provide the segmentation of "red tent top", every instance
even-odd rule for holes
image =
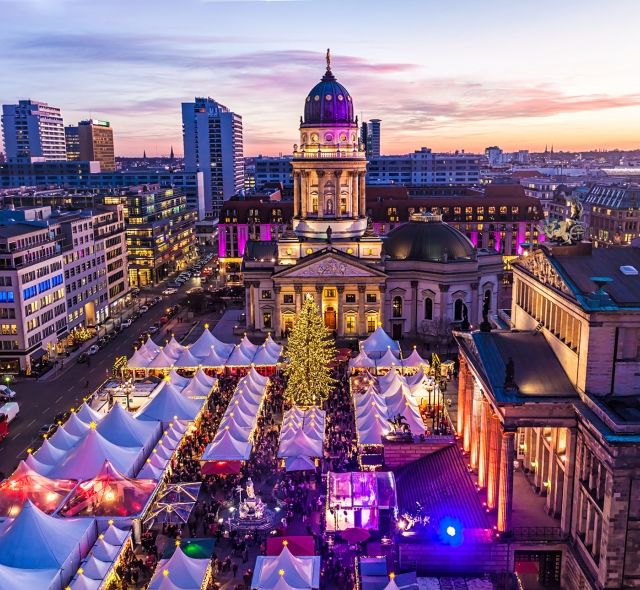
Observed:
[[[315,556],[315,549],[314,540],[312,536],[286,536],[282,537],[267,537],[266,556],[278,556],[282,552],[283,546],[287,546],[290,552],[296,557],[305,556]]]
[[[153,479],[135,479],[124,476],[106,459],[100,472],[92,479],[83,481],[62,508],[61,513],[64,517],[83,516],[136,516],[143,510],[149,498],[157,485]]]
[[[21,461],[12,475],[0,484],[0,516],[16,517],[21,510],[26,500],[30,500],[36,507],[48,514],[53,513],[76,484],[76,480],[58,479],[50,479],[41,475],[28,466],[25,462]]]
[[[203,463],[201,470],[203,475],[231,475],[240,473],[243,462],[241,461],[208,461]]]

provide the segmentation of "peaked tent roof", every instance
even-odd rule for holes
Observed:
[[[137,349],[129,359],[127,363],[128,367],[136,369],[139,368],[146,368],[151,360],[155,356],[155,352],[152,356],[148,350],[141,347],[140,349]]]
[[[154,574],[148,587],[151,590],[159,590],[161,582],[163,578],[167,578],[173,583],[176,588],[192,590],[199,590],[206,573],[210,561],[208,558],[200,559],[195,559],[187,556],[181,548],[177,547],[172,556],[168,559],[164,559],[159,561]],[[164,570],[168,570],[168,575],[164,575]]]
[[[234,347],[234,348],[227,360],[226,364],[229,366],[242,366],[244,367],[252,365],[253,352],[248,352],[239,344]]]
[[[399,354],[400,350],[398,342],[394,340],[386,333],[382,327],[378,327],[369,337],[360,343],[360,348],[366,352],[368,356],[373,358],[382,356],[389,347],[392,352]]]
[[[296,457],[289,457],[285,458],[285,468],[287,472],[296,471],[316,470],[315,462],[311,458],[307,457],[298,456]]]
[[[193,400],[181,395],[177,389],[169,381],[164,381],[161,385],[155,396],[136,414],[136,418],[143,420],[157,420],[166,422],[172,420],[176,417],[181,420],[187,420],[192,421],[199,413],[202,407],[202,400]]]
[[[72,590],[98,590],[102,584],[102,580],[92,579],[83,573],[81,574],[77,574],[69,585]]]
[[[27,500],[20,514],[5,528],[0,536],[0,564],[14,568],[29,569],[59,569],[78,548],[80,541],[90,527],[94,526],[94,519],[79,519],[63,520],[47,515],[36,507],[31,501]]]
[[[48,439],[51,444],[60,449],[67,450],[71,449],[77,444],[81,437],[70,434],[63,428],[58,428],[50,438]]]
[[[396,354],[392,352],[391,348],[387,348],[386,352],[376,361],[377,367],[400,367],[402,363]]]
[[[97,425],[97,431],[106,439],[110,442],[119,446],[126,447],[144,447],[153,440],[159,438],[160,432],[160,422],[144,421],[135,418],[121,406],[121,404],[116,403],[102,421]]]
[[[48,475],[51,477],[84,480],[95,477],[101,470],[105,461],[108,460],[121,472],[128,475],[132,474],[139,456],[141,448],[120,447],[110,442],[94,429],[90,429],[85,436],[74,449],[68,452],[64,459],[57,465],[52,468]]]
[[[311,589],[313,586],[313,562],[294,556],[285,545],[280,554],[276,557],[264,559],[259,578],[258,587],[266,590],[274,588],[281,578],[284,578],[286,582],[295,588],[304,589]],[[281,570],[284,570],[284,574],[280,574]]]
[[[82,437],[89,429],[89,423],[82,421],[80,417],[73,411],[68,419],[62,426],[62,427],[67,433],[77,437]]]
[[[229,344],[224,343],[214,336],[208,328],[205,328],[202,333],[194,343],[189,346],[191,353],[198,357],[206,357],[212,348],[214,348],[220,352],[224,356],[225,352],[230,351]]]
[[[277,365],[280,357],[280,353],[272,352],[267,346],[263,344],[258,349],[252,359],[252,364],[256,366],[273,366]]]
[[[113,561],[117,556],[119,554],[121,543],[113,544],[106,541],[102,535],[94,545],[91,550],[91,554],[103,561]]]
[[[421,357],[417,350],[415,346],[411,353],[407,358],[403,359],[402,364],[405,367],[416,368],[420,367],[429,366],[429,362]]]
[[[189,349],[184,349],[179,355],[174,363],[176,367],[195,368],[202,364],[201,360],[194,355]]]
[[[160,351],[161,347],[155,343],[152,339],[150,334],[145,342],[141,347],[141,351],[143,347],[145,351],[146,351],[150,358],[152,358]]]
[[[361,350],[357,356],[349,360],[349,368],[373,368],[376,366],[376,362],[368,356],[365,350]]]
[[[161,349],[155,357],[148,363],[147,368],[165,368],[174,367],[176,359],[167,354],[164,349]]]
[[[4,566],[0,563],[0,587],[3,590],[20,590],[31,589],[50,588],[56,579],[59,579],[59,568],[51,569],[21,569]]]
[[[208,386],[209,388],[213,387],[217,379],[206,374],[206,373],[202,367],[200,367],[193,376],[193,378],[202,384]]]
[[[221,367],[225,366],[229,355],[224,352],[222,352],[218,349],[211,347],[207,355],[200,357],[200,365],[208,367]]]
[[[181,344],[177,341],[173,333],[172,336],[168,343],[166,344],[165,349],[167,353],[173,356],[178,356],[188,348],[188,347]]]
[[[40,462],[52,465],[61,460],[67,452],[67,450],[57,448],[46,438],[41,446],[37,451],[35,455]]]
[[[266,386],[269,381],[269,377],[262,375],[253,367],[252,367],[247,374],[248,378],[255,383],[261,386]]]
[[[98,423],[104,416],[104,415],[91,408],[86,402],[82,402],[84,403],[77,409],[76,413],[79,418],[84,422],[88,424],[92,421]]]
[[[170,382],[175,386],[181,388],[187,386],[191,380],[189,378],[181,376],[176,370],[177,369],[172,369],[168,375]]]
[[[308,457],[317,457],[322,456],[322,441],[310,438],[303,429],[299,429],[292,438],[281,442],[277,457],[305,456]]]
[[[248,441],[240,441],[233,438],[229,431],[225,430],[216,440],[209,444],[205,450],[201,460],[206,461],[229,461],[238,460],[243,461],[248,459],[250,455],[252,446]]]
[[[190,381],[180,392],[180,394],[188,398],[192,398],[205,397],[209,394],[212,386],[206,384],[199,380],[194,377]]]
[[[122,545],[126,539],[129,532],[118,528],[114,524],[110,524],[109,527],[101,534],[106,542],[113,545]]]

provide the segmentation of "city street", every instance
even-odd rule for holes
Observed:
[[[29,448],[36,448],[40,445],[39,430],[44,424],[53,422],[55,414],[78,406],[86,395],[95,390],[110,374],[116,357],[124,355],[128,357],[133,353],[133,345],[140,334],[159,321],[168,306],[176,304],[184,298],[187,290],[199,285],[198,279],[191,279],[182,289],[170,296],[163,296],[162,301],[150,308],[148,312],[140,316],[130,327],[125,329],[105,346],[95,355],[90,357],[90,364],[77,362],[77,356],[71,358],[61,367],[52,369],[39,380],[26,378],[20,380],[11,386],[16,390],[20,411],[17,417],[9,426],[9,435],[0,445],[0,472],[11,473],[19,460],[25,457]],[[174,317],[170,322],[161,328],[153,337],[156,342],[161,342],[176,326],[180,326],[177,336],[189,330],[193,321],[186,321],[178,325]],[[159,295],[164,286],[148,289],[139,295],[141,299]],[[206,318],[212,325],[218,319],[207,314]],[[206,317],[201,315],[195,318],[200,324]],[[186,315],[182,310],[179,314]]]

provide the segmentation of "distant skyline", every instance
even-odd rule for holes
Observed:
[[[640,4],[635,0],[515,2],[509,0],[440,2],[428,0],[257,0],[110,1],[98,4],[91,0],[0,0],[0,69],[3,73],[0,102],[7,105],[29,97],[61,107],[66,126],[94,116],[112,122],[117,156],[157,155],[182,154],[180,104],[197,96],[210,96],[243,116],[245,155],[290,153],[298,138],[297,127],[307,93],[323,74],[325,48],[331,47],[334,74],[352,95],[360,119],[382,118],[382,153],[404,153],[426,146],[435,150],[479,152],[491,144],[509,151],[524,149],[539,151],[552,144],[556,150],[631,149],[640,147],[640,81],[633,68],[638,54],[635,27],[640,18]]]

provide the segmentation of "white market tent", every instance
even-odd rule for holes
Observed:
[[[421,357],[417,351],[415,345],[411,353],[408,357],[403,359],[402,366],[406,368],[428,368],[430,364],[429,362]]]
[[[400,367],[402,364],[402,362],[397,355],[393,353],[389,346],[386,351],[376,363],[377,367],[382,368],[387,368]]]
[[[389,349],[398,356],[400,353],[400,347],[397,341],[393,340],[384,330],[382,327],[378,327],[368,338],[360,342],[360,349],[365,351],[370,358],[379,358],[386,353],[387,349]]]
[[[245,349],[239,344],[235,346],[235,347],[229,356],[227,360],[226,365],[230,367],[247,367],[251,366],[253,357],[254,356],[251,352],[247,353]]]
[[[147,350],[142,347],[136,350],[132,356],[128,361],[128,367],[132,369],[142,369],[147,368],[154,355],[150,356]]]
[[[179,388],[183,388],[187,386],[191,380],[189,378],[181,376],[174,368],[168,373],[169,380],[173,385]]]
[[[315,463],[312,458],[306,457],[291,457],[285,458],[285,470],[288,472],[296,471],[300,471],[315,470]]]
[[[160,421],[166,423],[174,419],[193,421],[197,417],[201,410],[203,405],[203,400],[198,400],[190,399],[180,394],[179,390],[167,380],[164,380],[155,391],[151,400],[136,413],[135,417],[142,420]]]
[[[208,568],[210,567],[210,561],[208,558],[200,559],[195,559],[187,556],[180,547],[177,547],[172,556],[168,559],[163,559],[159,561],[148,587],[149,590],[161,590],[164,588],[173,588],[183,590],[200,590],[203,581],[207,575]],[[167,581],[172,585],[166,586]]]
[[[320,566],[321,558],[317,556],[305,556],[297,557],[292,554],[286,545],[278,556],[258,556],[251,587],[260,590],[272,590],[280,585],[282,579],[290,586],[297,589],[309,589],[319,588],[320,582]]]
[[[47,440],[56,447],[61,449],[68,450],[75,446],[81,437],[72,435],[62,428],[58,428],[54,434]]]
[[[93,410],[86,402],[82,402],[84,403],[77,409],[76,413],[79,418],[84,422],[88,424],[92,422],[98,423],[105,415]]]
[[[215,385],[217,379],[206,374],[206,373],[201,366],[194,374],[193,379],[197,380],[200,383],[211,388]]]
[[[281,441],[278,453],[279,458],[300,456],[311,457],[318,457],[322,456],[322,449],[323,443],[322,439],[318,440],[310,437],[302,428],[299,428],[292,438],[287,440]]]
[[[82,557],[86,555],[97,535],[96,521],[92,518],[74,519],[64,520],[49,516],[27,501],[19,515],[0,532],[0,588],[4,590],[45,589],[60,590],[70,578],[70,572],[76,571]]]
[[[67,453],[60,462],[50,468],[45,475],[57,479],[71,479],[84,480],[93,478],[101,471],[105,461],[112,463],[116,469],[125,475],[131,477],[141,466],[143,459],[142,446],[130,447],[120,447],[110,442],[92,427],[76,446]]]
[[[109,412],[99,424],[96,429],[105,439],[112,443],[121,447],[141,447],[144,451],[146,456],[161,435],[161,425],[159,421],[149,421],[137,419],[124,409],[121,405],[116,403]]]
[[[359,354],[355,357],[349,360],[349,366],[351,369],[364,368],[376,368],[376,362],[368,356],[364,350],[360,350]]]
[[[176,361],[175,360],[174,366],[181,368],[196,368],[201,364],[200,359],[193,355],[189,349],[184,349],[180,354]]]
[[[173,367],[175,364],[175,359],[171,357],[166,353],[164,349],[161,349],[155,357],[148,363],[146,368],[153,369],[161,369],[169,367]]]
[[[89,423],[81,420],[76,413],[72,413],[68,419],[61,427],[64,431],[71,435],[76,437],[80,437],[84,435],[90,428]]]
[[[237,440],[233,438],[229,431],[225,431],[207,446],[201,459],[203,461],[230,461],[234,460],[245,461],[249,459],[252,448],[252,442]]]

